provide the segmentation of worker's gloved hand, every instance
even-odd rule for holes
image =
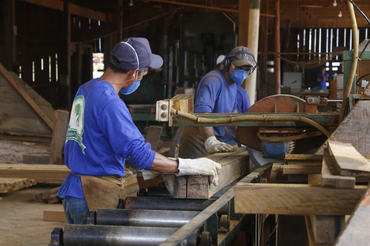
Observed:
[[[218,176],[220,172],[221,168],[220,164],[211,160],[207,158],[191,159],[186,159],[178,158],[179,163],[178,167],[179,171],[180,172],[175,175],[179,176],[188,175],[205,175],[209,176],[209,182],[217,187],[218,183]]]
[[[207,152],[211,154],[221,152],[232,152],[236,151],[236,148],[226,143],[218,141],[215,136],[210,136],[205,142],[205,148],[207,151]]]

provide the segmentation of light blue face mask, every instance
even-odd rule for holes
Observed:
[[[134,82],[130,87],[122,89],[120,91],[123,95],[127,95],[131,94],[137,90],[140,85],[140,80],[138,80]]]
[[[239,69],[241,70],[238,70],[230,72],[230,76],[233,81],[234,81],[236,85],[240,86],[243,82],[248,76],[248,72],[244,71],[246,70]]]

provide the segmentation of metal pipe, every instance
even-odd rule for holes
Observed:
[[[294,121],[298,121],[306,123],[311,125],[319,130],[328,137],[330,137],[330,133],[323,127],[319,124],[312,120],[308,118],[300,116],[266,116],[246,115],[233,117],[217,119],[210,119],[198,117],[194,115],[172,109],[171,108],[171,113],[174,114],[184,117],[197,122],[200,123],[216,124],[221,123],[229,123],[241,121]]]
[[[156,227],[181,227],[190,221],[194,217],[199,214],[199,211],[178,211],[156,210],[142,210],[120,209],[99,209],[96,214],[96,225],[110,225],[133,226]]]
[[[350,15],[351,19],[353,35],[353,47],[354,45],[353,58],[352,65],[351,69],[343,97],[343,101],[339,117],[339,124],[343,121],[349,96],[352,86],[355,75],[357,65],[358,61],[358,51],[359,47],[358,32],[356,19],[353,6],[349,0],[347,2]]]
[[[203,200],[199,199],[196,200],[182,199],[164,198],[148,197],[128,197],[125,201],[124,209],[136,209],[165,210],[188,211],[201,211],[205,209],[210,205],[216,201],[214,200]],[[223,214],[228,212],[228,206],[224,206],[219,212]]]
[[[163,242],[178,230],[178,228],[148,227],[115,226],[101,225],[79,225],[71,224],[65,226],[64,231],[63,240],[64,246],[78,246],[82,245],[97,246],[105,245],[116,246],[120,245],[131,246],[144,245],[148,246],[153,245],[158,245]],[[197,229],[190,237],[186,239],[186,245],[191,245],[195,246],[199,232]]]
[[[316,132],[310,132],[296,135],[285,137],[268,137],[262,136],[260,132],[257,133],[257,137],[262,141],[267,142],[286,142],[291,141],[298,140],[306,138],[314,137],[318,136],[323,135],[323,133],[319,131],[314,131]]]

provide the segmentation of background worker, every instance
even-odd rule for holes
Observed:
[[[217,69],[210,72],[200,81],[196,88],[194,98],[194,113],[237,113],[237,105],[236,101],[237,93],[237,86],[240,86],[247,76],[253,72],[256,66],[256,63],[253,55],[249,49],[243,46],[238,46],[231,51],[229,55],[225,57],[222,63],[223,67],[222,70]],[[219,141],[225,134],[223,127],[186,127],[182,135],[179,151],[179,157],[186,158],[195,158],[218,152],[231,152],[236,149],[229,144]]]
[[[117,44],[111,53],[111,61],[109,67],[101,77],[91,80],[80,87],[75,97],[72,107],[71,116],[67,133],[65,148],[65,162],[72,172],[66,179],[58,191],[58,196],[63,198],[63,202],[67,223],[72,224],[86,224],[86,216],[89,210],[96,210],[100,208],[117,208],[124,178],[127,174],[125,170],[125,160],[129,158],[129,162],[137,168],[165,173],[175,173],[179,175],[209,175],[210,181],[217,185],[218,174],[221,165],[206,158],[195,160],[184,159],[172,160],[151,150],[150,144],[145,142],[143,137],[133,122],[130,114],[125,104],[120,98],[118,93],[131,94],[139,87],[141,78],[147,73],[148,67],[156,69],[162,66],[163,61],[160,56],[152,54],[148,40],[144,38],[128,38]]]
[[[236,95],[237,111],[239,113],[245,113],[250,107],[250,101],[249,96],[246,90],[241,86],[237,86],[237,97]],[[229,134],[224,134],[222,137],[220,141],[231,145],[235,145],[238,144],[227,135]],[[220,55],[217,59],[216,61],[216,65],[218,69],[222,70],[224,66],[223,65],[223,61],[226,57],[224,55]],[[228,128],[227,126],[228,131],[232,134],[233,138],[235,135],[229,126]]]
[[[325,65],[321,67],[321,71],[318,73],[317,74],[317,81],[319,85],[313,88],[313,90],[327,90],[327,86],[326,84],[328,80],[329,75],[326,71],[326,69]]]

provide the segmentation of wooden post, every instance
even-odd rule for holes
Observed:
[[[66,139],[66,135],[68,127],[69,117],[69,113],[68,111],[60,110],[55,110],[54,115],[54,123],[52,139],[51,146],[51,150],[49,162],[51,164],[64,164],[63,156],[63,152]]]
[[[275,83],[275,94],[281,94],[281,87],[280,89],[281,83],[281,75],[280,58],[276,55],[280,55],[280,0],[275,0],[275,14],[276,12],[275,23],[274,37],[275,43],[274,45],[275,49],[275,53],[277,53],[275,56],[274,61],[274,65]]]
[[[16,71],[16,42],[17,28],[15,22],[15,0],[4,0],[0,2],[0,13],[2,17],[3,21],[3,31],[1,36],[0,34],[0,41],[3,45],[0,59],[0,63],[2,63],[7,70],[12,71]]]
[[[247,0],[243,1],[239,1],[239,45],[248,47],[254,55],[257,62],[258,54],[258,43],[259,33],[260,11],[260,0]],[[257,71],[248,76],[244,83],[244,87],[248,93],[250,100],[252,106],[256,100],[256,85]]]
[[[118,39],[119,39],[118,42],[121,42],[123,39],[123,0],[119,0],[119,24]]]

